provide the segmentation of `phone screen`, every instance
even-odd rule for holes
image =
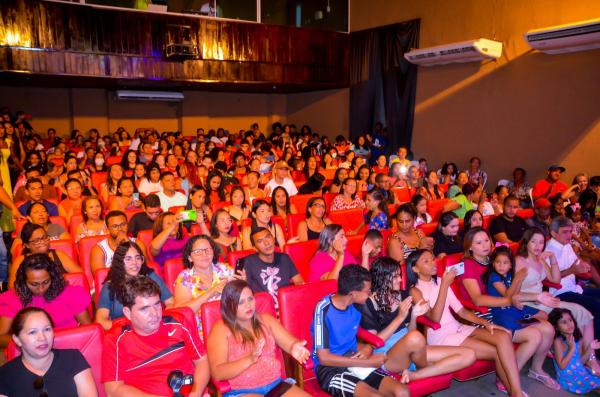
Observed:
[[[458,263],[447,267],[447,271],[455,270],[457,276],[464,274],[464,262],[460,262]]]

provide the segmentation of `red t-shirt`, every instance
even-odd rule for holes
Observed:
[[[118,330],[112,330],[105,336],[103,348],[102,371],[102,382],[122,381],[127,384],[147,393],[169,396],[173,393],[167,383],[167,378],[170,372],[177,369],[182,371],[186,375],[194,373],[194,360],[199,360],[206,354],[195,328],[190,330],[170,316],[164,316],[160,328],[156,333],[146,336],[139,335],[128,325]]]
[[[482,279],[483,274],[487,271],[488,266],[481,264],[473,259],[469,258],[463,259],[465,272],[456,278],[459,280],[459,289],[461,296],[470,299],[470,296],[467,291],[462,282],[467,279],[472,279],[476,280],[479,286],[480,290],[482,294],[487,294],[487,291]]]
[[[377,175],[378,174],[382,173],[380,174],[388,175],[389,173],[389,167],[385,166],[384,167],[374,166],[373,169],[373,173],[374,171]]]
[[[539,198],[549,198],[568,189],[567,185],[561,181],[557,181],[556,183],[552,184],[545,179],[536,181],[533,187],[532,192],[533,199],[536,200]]]

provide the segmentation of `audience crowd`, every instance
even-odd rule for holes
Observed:
[[[304,379],[288,377],[282,354],[297,365],[312,369],[319,388],[333,396],[410,396],[412,385],[486,361],[495,364],[497,389],[514,397],[528,396],[521,383],[521,370],[550,389],[583,394],[600,389],[600,366],[595,354],[600,345],[600,236],[599,177],[580,172],[569,183],[563,179],[564,166],[549,165],[546,178],[528,183],[526,169],[515,167],[511,177],[491,186],[481,158],[473,157],[463,170],[448,158],[437,171],[424,157],[414,161],[408,148],[386,148],[387,132],[380,122],[353,142],[340,135],[332,141],[304,126],[274,124],[268,132],[257,124],[238,132],[198,129],[195,136],[141,128],[132,133],[121,127],[113,133],[74,130],[65,138],[51,128],[43,134],[34,130],[26,113],[0,111],[0,227],[5,234],[0,241],[0,345],[10,358],[0,369],[0,396],[126,396],[217,395],[311,396]],[[334,293],[323,293],[314,307],[300,303],[312,338],[302,338],[280,322],[277,312],[283,310],[282,289],[323,290],[328,281],[338,285]],[[89,363],[80,348],[60,342],[63,334],[96,327],[103,337],[101,363]],[[554,371],[547,371],[546,360],[552,360]]]

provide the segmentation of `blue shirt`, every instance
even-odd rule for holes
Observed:
[[[98,308],[104,308],[109,310],[109,316],[111,320],[118,318],[123,317],[123,305],[116,297],[113,301],[110,297],[109,285],[105,282],[101,290],[98,302]],[[147,276],[157,283],[160,288],[160,297],[163,302],[172,297],[172,295],[165,283],[159,275],[153,271]]]
[[[331,301],[331,295],[324,297],[316,306],[311,327],[311,333],[313,336],[313,348],[312,357],[315,369],[319,364],[317,353],[318,349],[327,349],[332,353],[338,355],[344,355],[350,352],[354,353],[357,349],[357,343],[356,336],[362,315],[352,304],[344,310],[337,309]]]
[[[378,212],[380,213],[378,214],[368,221],[369,229],[383,230],[388,229],[387,218],[386,214],[382,212]]]
[[[59,214],[57,205],[46,200],[43,200],[39,203],[43,204],[47,211],[49,216],[58,216]],[[30,208],[34,203],[33,201],[29,200],[20,206],[18,209],[21,214],[21,215],[26,216]]]

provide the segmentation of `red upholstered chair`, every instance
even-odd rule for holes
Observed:
[[[70,285],[83,287],[87,292],[89,296],[90,292],[90,283],[88,283],[87,279],[84,273],[65,273],[64,276],[65,279],[68,283]],[[91,302],[88,306],[88,312],[93,320],[93,310]]]
[[[323,195],[324,201],[325,199],[326,208],[327,212],[329,212],[331,208],[331,205],[333,201],[338,194],[336,193],[326,193]]]
[[[84,222],[83,215],[79,214],[72,216],[70,221],[69,228],[69,232],[73,239],[74,238],[75,238],[77,234],[77,229],[79,225],[80,224]]]
[[[484,229],[489,231],[489,225],[491,221],[494,217],[495,216],[484,216],[483,219],[483,227]]]
[[[79,263],[77,251],[74,244],[73,240],[69,239],[65,239],[61,240],[50,240],[50,249],[53,249],[57,251],[62,251],[71,258],[76,262],[74,263]],[[16,257],[22,254],[23,250],[23,243],[18,243],[13,246],[12,251],[13,255]]]
[[[289,255],[299,272],[305,281],[309,280],[309,264],[311,260],[318,248],[319,244],[319,240],[309,240],[303,242],[289,243],[285,245],[284,252]]]
[[[201,318],[204,334],[209,335],[211,330],[215,323],[221,319],[220,308],[220,301],[215,301],[211,302],[205,303],[201,306]],[[277,317],[273,299],[268,293],[261,292],[263,293],[256,293],[255,295],[256,313],[266,313],[271,315]],[[213,382],[220,394],[231,390],[229,383],[226,381],[217,381],[213,379]],[[277,357],[281,365],[281,376],[286,379],[285,366],[282,351],[278,349],[279,353]]]
[[[347,237],[348,242],[347,245],[347,249],[350,254],[356,258],[360,260],[362,257],[362,246],[364,239],[364,235],[353,235]]]
[[[533,217],[535,214],[534,210],[530,208],[525,208],[527,209],[521,209],[517,211],[517,216],[522,217],[520,218],[527,219]]]
[[[153,258],[151,254],[150,253],[150,245],[153,238],[153,231],[151,230],[143,230],[138,232],[137,239],[141,241],[145,245],[147,257],[151,259]]]
[[[436,230],[438,225],[438,222],[430,222],[432,223],[422,224],[416,227],[419,229],[427,236],[428,236]]]
[[[119,164],[121,162],[122,158],[122,156],[110,156],[106,158],[106,166],[108,167],[115,164]]]
[[[427,212],[432,216],[433,220],[433,221],[438,222],[437,221],[441,215],[442,214],[444,205],[450,200],[448,199],[442,199],[438,200],[433,200],[427,201]]]
[[[98,269],[94,274],[94,284],[96,289],[93,299],[94,297],[94,304],[96,308],[98,308],[98,304],[100,293],[101,290],[106,280],[110,268],[101,268],[103,269]]]
[[[356,208],[356,209],[336,211],[329,212],[329,217],[332,223],[341,225],[343,229],[347,232],[351,230],[356,230],[364,220],[363,215],[363,210]]]
[[[168,208],[168,211],[174,214],[176,214],[180,212],[181,211],[185,210],[185,206],[173,206]]]
[[[305,214],[308,202],[312,197],[321,197],[320,195],[312,194],[297,194],[299,195],[291,196],[290,199],[290,203],[296,206],[299,215],[300,214]]]
[[[93,187],[100,193],[101,189],[102,184],[106,182],[107,178],[107,172],[93,172],[91,176],[91,179]]]
[[[104,388],[101,382],[102,352],[102,347],[104,336],[104,332],[102,328],[99,324],[90,324],[72,328],[68,328],[55,330],[54,335],[54,347],[58,349],[76,349],[80,351],[90,365],[99,395],[101,397],[105,396]],[[7,348],[7,359],[12,359],[20,355],[20,352],[12,340]]]
[[[280,289],[278,296],[280,316],[280,320],[284,327],[298,338],[307,341],[306,349],[312,350],[313,340],[310,329],[316,304],[326,295],[336,292],[337,288],[337,280],[327,280],[296,286],[289,286]],[[411,396],[416,397],[424,396],[449,387],[452,375],[448,374],[411,382],[409,386]],[[303,368],[296,366],[296,379],[306,392],[314,396],[329,396],[320,387],[310,366]],[[367,331],[359,329],[358,336],[377,346],[381,346],[383,341]]]
[[[80,260],[79,261],[80,266],[82,267],[90,285],[94,282],[92,273],[91,268],[91,252],[93,247],[99,242],[106,238],[108,236],[92,236],[88,237],[84,237],[78,241],[77,246]]]
[[[392,191],[396,197],[398,203],[402,203],[409,202],[414,194],[414,193],[413,189],[401,188],[393,188]]]
[[[174,283],[177,278],[179,274],[184,268],[183,262],[181,257],[175,258],[166,260],[164,264],[164,280],[167,286],[172,293],[174,292]]]
[[[304,211],[301,212],[296,214],[291,214],[287,216],[288,224],[288,239],[290,239],[297,236],[298,234],[298,226],[300,222],[306,219],[306,215]]]
[[[61,226],[66,230],[68,231],[68,226],[65,218],[61,216],[50,216],[49,219],[50,223],[57,224]],[[15,236],[18,236],[23,226],[28,222],[27,218],[21,218],[15,222]]]
[[[128,223],[134,215],[141,212],[145,212],[143,208],[136,208],[138,209],[134,209],[126,210],[125,212],[127,219]]]
[[[249,255],[256,253],[256,250],[252,249],[248,249],[250,250],[243,250],[231,252],[228,258],[228,263],[231,268],[235,270],[238,262],[240,259],[244,258]]]

